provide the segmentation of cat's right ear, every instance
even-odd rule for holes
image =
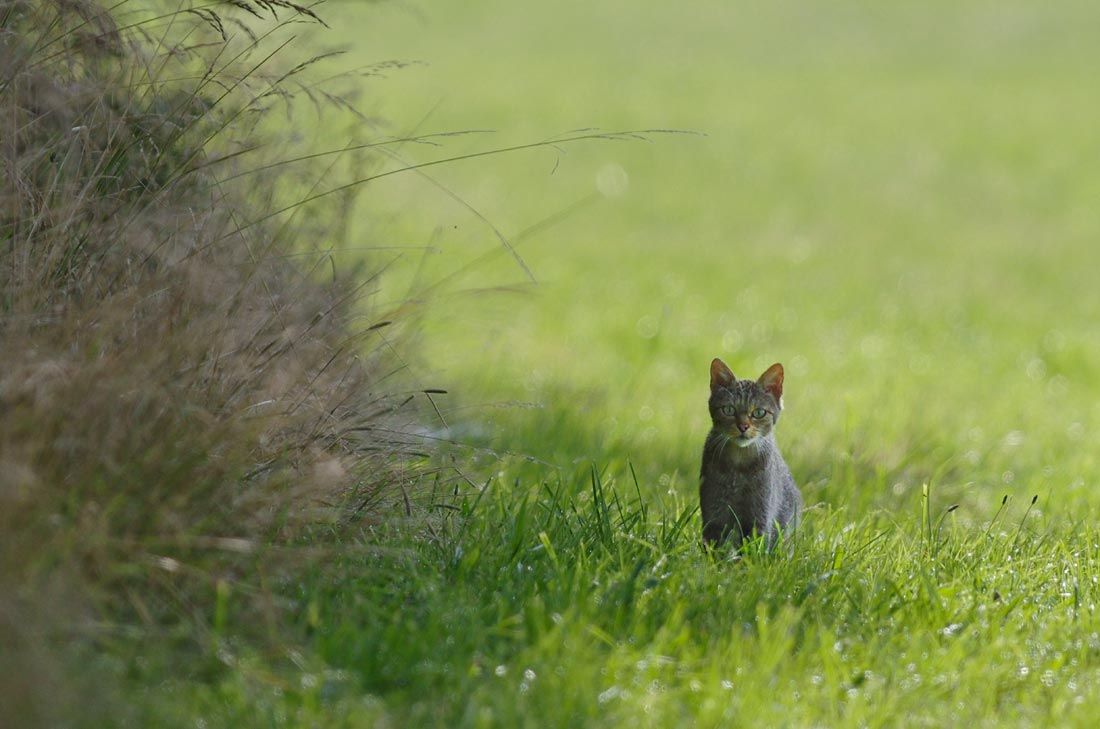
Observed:
[[[782,400],[784,377],[784,369],[780,363],[775,363],[764,372],[760,377],[757,382],[767,391],[773,396],[780,408],[782,408]]]
[[[719,358],[715,358],[712,362],[710,367],[711,385],[712,390],[720,387],[727,388],[736,382],[736,377],[727,365]]]

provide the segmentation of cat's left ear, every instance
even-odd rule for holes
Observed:
[[[781,363],[776,363],[767,369],[760,377],[757,382],[768,392],[774,397],[778,405],[782,408],[782,399],[784,376],[784,371]]]

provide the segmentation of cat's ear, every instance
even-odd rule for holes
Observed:
[[[711,390],[721,387],[728,387],[736,382],[736,377],[727,365],[720,358],[716,358],[711,362],[710,372]]]
[[[781,363],[776,363],[767,369],[760,377],[757,382],[768,392],[774,397],[778,405],[782,408],[782,397],[784,377],[784,371]]]

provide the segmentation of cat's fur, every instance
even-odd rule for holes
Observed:
[[[801,519],[802,498],[775,442],[773,432],[781,410],[784,372],[780,364],[774,364],[756,381],[737,379],[723,360],[715,358],[711,365],[711,392],[709,404],[713,425],[704,445],[700,478],[700,498],[704,540],[708,545],[716,546],[727,542],[736,549],[754,533],[763,536],[768,551],[774,548],[781,536],[786,542]]]

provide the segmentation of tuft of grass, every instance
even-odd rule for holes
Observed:
[[[409,508],[407,495],[427,470],[420,439],[411,434],[423,396],[403,383],[394,344],[399,326],[365,302],[375,271],[365,265],[337,269],[328,250],[339,244],[346,196],[249,226],[319,177],[339,176],[340,167],[300,165],[254,184],[245,173],[284,153],[287,134],[275,118],[349,104],[327,86],[307,80],[310,61],[289,66],[282,60],[294,25],[319,22],[312,8],[280,0],[245,0],[217,6],[121,2],[108,8],[92,0],[5,0],[0,3],[0,515],[0,654],[0,703],[16,711],[24,727],[75,720],[97,723],[95,705],[121,721],[128,703],[104,690],[121,671],[188,671],[208,660],[225,671],[238,640],[282,650],[283,607],[269,598],[270,586],[315,558],[296,545],[309,538],[315,545],[355,507],[355,524],[370,524],[391,508]],[[75,679],[71,664],[90,660],[103,671],[102,686]],[[138,646],[172,647],[129,665]],[[354,154],[344,163],[371,164]]]
[[[671,499],[637,498],[630,470],[595,469],[525,487],[502,480],[462,499],[448,529],[429,541],[392,532],[358,555],[350,551],[297,587],[309,600],[310,653],[319,662],[300,671],[316,679],[275,696],[255,678],[230,683],[224,706],[203,705],[226,724],[242,704],[287,712],[301,723],[342,726],[340,717],[416,726],[667,726],[673,723],[715,725],[750,716],[771,716],[778,725],[879,726],[965,722],[983,726],[1034,724],[1090,725],[1089,705],[1100,693],[1100,658],[1087,634],[1100,594],[1095,530],[1085,526],[1042,528],[1022,503],[992,512],[988,530],[976,530],[955,524],[948,509],[931,508],[939,527],[928,533],[919,499],[892,519],[857,516],[844,509],[810,509],[794,555],[748,555],[735,562],[705,552],[699,543],[693,507]]]

